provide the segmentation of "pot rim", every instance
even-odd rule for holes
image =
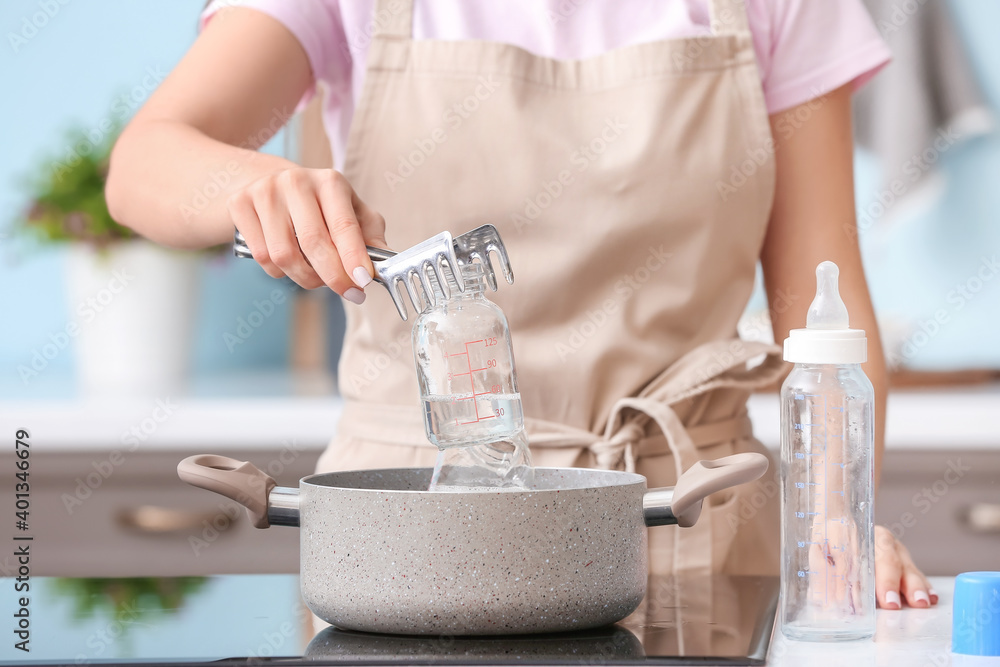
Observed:
[[[568,472],[576,474],[606,475],[619,478],[610,484],[537,489],[454,491],[447,492],[411,489],[362,488],[346,486],[337,486],[315,483],[318,478],[334,475],[357,473],[396,473],[413,471],[430,472],[434,469],[427,467],[405,467],[403,468],[385,468],[350,470],[316,473],[302,478],[299,482],[300,488],[308,486],[317,489],[350,491],[354,493],[386,493],[412,495],[438,495],[458,498],[491,494],[550,494],[568,491],[580,491],[607,488],[616,488],[632,485],[641,485],[645,491],[647,480],[643,475],[622,471],[587,468],[559,467],[535,467],[534,472],[545,471]]]

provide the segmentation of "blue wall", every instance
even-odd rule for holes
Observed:
[[[970,138],[941,153],[940,172],[945,178],[946,190],[932,205],[896,219],[886,230],[875,229],[861,236],[866,268],[876,309],[881,313],[910,321],[910,330],[903,356],[909,367],[925,369],[944,369],[962,367],[1000,367],[1000,273],[983,268],[981,276],[993,276],[980,284],[979,271],[988,264],[985,260],[1000,257],[1000,130],[989,135]],[[979,80],[994,115],[994,122],[1000,125],[1000,40],[996,40],[996,26],[1000,25],[1000,3],[971,0],[954,0],[951,4]],[[878,164],[871,156],[859,155],[857,176],[859,211],[866,211],[881,187]],[[929,320],[942,310],[946,318],[937,329]],[[928,336],[920,332],[924,329],[934,333]]]
[[[0,301],[4,313],[0,326],[0,394],[23,390],[16,371],[54,332],[64,329],[67,320],[62,255],[59,249],[29,247],[9,236],[8,225],[25,204],[22,176],[44,160],[65,155],[64,135],[71,126],[98,130],[104,119],[118,120],[134,111],[152,90],[146,85],[172,68],[194,39],[202,0],[73,2],[44,0],[6,0],[0,6],[0,76],[5,94],[0,110],[0,152],[0,233],[7,233],[0,246]],[[253,300],[265,297],[277,285],[254,264],[220,256],[207,263],[200,304],[196,367],[202,373],[234,369],[280,367],[286,365],[288,342],[288,307],[275,314],[248,340],[231,354],[223,342],[223,332],[235,330],[237,318],[249,314]],[[69,349],[53,359],[45,371],[46,381],[72,374],[73,355]],[[33,19],[44,26],[33,33],[23,28]],[[42,12],[45,5],[57,9],[49,19]],[[24,43],[11,39],[11,33],[28,36]],[[282,146],[280,134],[267,149]]]
[[[194,38],[201,0],[68,2],[55,0],[5,0],[0,6],[0,76],[5,94],[0,110],[0,211],[0,234],[26,202],[18,177],[47,156],[62,154],[64,131],[73,124],[92,129],[104,118],[117,116],[122,107],[133,108],[150,92],[142,85],[149,72],[168,72]],[[862,238],[873,294],[879,310],[916,324],[941,308],[949,309],[950,320],[909,358],[909,365],[926,368],[1000,365],[1000,346],[995,343],[1000,325],[1000,279],[989,282],[960,311],[948,298],[950,291],[973,276],[983,257],[1000,252],[1000,186],[1000,134],[954,147],[942,160],[943,172],[950,178],[946,197],[885,235],[867,234]],[[0,237],[0,302],[4,313],[0,329],[0,387],[19,387],[16,371],[49,336],[66,325],[62,253],[58,250],[26,248],[14,239]],[[226,349],[221,336],[250,311],[252,300],[266,295],[275,285],[255,265],[218,257],[206,269],[200,309],[196,367],[202,372],[283,367],[287,363],[288,309],[274,317],[233,355]],[[993,33],[1000,22],[1000,3],[958,0],[952,3],[988,98],[1000,117],[1000,42]],[[878,188],[878,166],[869,156],[858,158],[859,206],[866,206]],[[36,33],[24,32],[25,44],[13,44],[10,35],[19,33],[46,5],[59,8]],[[46,372],[52,376],[70,376],[74,364],[71,351],[58,355]]]

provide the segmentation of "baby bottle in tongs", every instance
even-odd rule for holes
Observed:
[[[466,290],[461,291],[449,271],[448,289],[444,290],[432,273],[431,285],[435,293],[435,304],[428,304],[415,322],[412,332],[413,349],[423,406],[426,436],[440,449],[430,489],[443,491],[476,488],[525,488],[531,485],[532,472],[507,320],[502,310],[485,296],[486,274],[481,264],[473,262],[459,266]]]
[[[861,368],[867,352],[865,331],[849,328],[848,312],[839,294],[837,265],[825,261],[817,267],[817,293],[808,311],[806,328],[793,330],[784,342],[784,359],[795,364],[781,389],[781,424],[782,548],[780,625],[784,635],[790,639],[830,641],[872,637],[875,630],[875,605],[873,535],[873,453],[874,394],[872,385]]]

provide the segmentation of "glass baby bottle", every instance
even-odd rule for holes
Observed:
[[[791,331],[784,343],[784,359],[795,364],[781,389],[781,483],[782,491],[780,624],[783,634],[790,639],[828,641],[871,638],[875,631],[875,608],[873,530],[873,452],[874,393],[872,385],[860,367],[867,355],[865,331],[850,328],[847,310],[839,294],[837,265],[824,261],[816,268],[817,291],[808,311],[806,328]]]
[[[485,272],[479,263],[460,265],[465,291],[460,291],[449,275],[449,295],[445,295],[432,273],[431,283],[438,303],[426,307],[415,322],[412,331],[413,350],[424,412],[426,436],[439,450],[430,490],[482,488],[530,488],[532,472],[507,320],[501,309],[485,297]]]

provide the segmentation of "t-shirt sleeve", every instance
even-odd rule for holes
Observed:
[[[303,47],[311,67],[314,82],[300,103],[300,108],[311,99],[315,92],[315,83],[322,82],[332,91],[349,84],[350,70],[350,54],[337,0],[212,0],[201,14],[200,25],[202,30],[218,11],[230,7],[246,7],[265,13],[280,22],[293,34]]]
[[[758,53],[764,50],[767,62],[761,63],[765,98],[769,113],[775,113],[801,104],[849,83],[857,90],[891,60],[891,54],[861,0],[758,0],[756,11],[765,11],[770,15],[756,17],[768,26],[767,44],[758,44]]]

